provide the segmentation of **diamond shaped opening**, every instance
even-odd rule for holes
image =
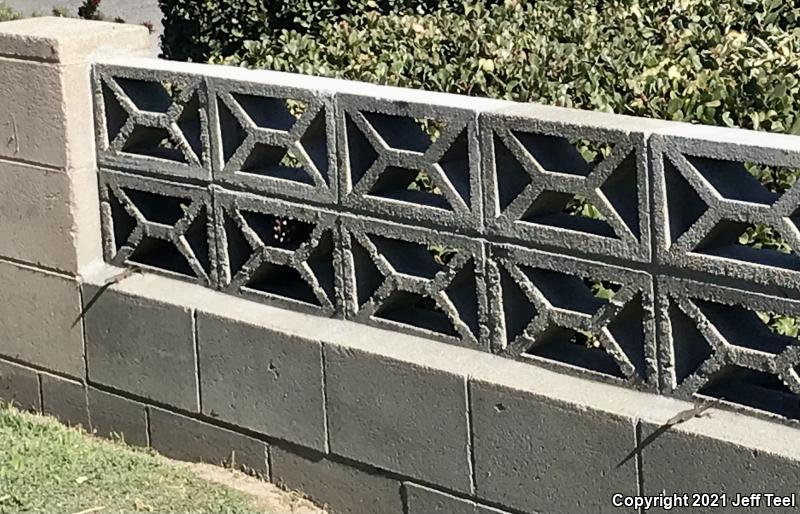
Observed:
[[[105,114],[108,141],[111,142],[118,136],[120,131],[128,119],[128,114],[122,106],[114,93],[104,81],[102,84],[102,95]]]
[[[763,224],[751,225],[744,223],[725,220],[717,224],[696,247],[694,251],[698,253],[792,270],[800,270],[800,259],[783,240],[779,232],[771,227]]]
[[[194,255],[203,270],[208,274],[211,268],[211,264],[210,247],[208,239],[208,220],[205,207],[203,207],[185,232],[184,236]]]
[[[583,196],[544,190],[534,201],[520,220],[524,222],[546,225],[579,232],[589,233],[604,237],[617,238],[616,234],[604,219],[601,212]]]
[[[499,268],[500,281],[505,329],[506,341],[510,343],[515,341],[517,337],[521,335],[530,323],[538,314],[538,312],[525,293],[507,271],[504,266],[500,265]]]
[[[327,133],[325,108],[322,108],[301,137],[300,143],[306,152],[317,171],[321,174],[326,183],[330,184],[329,171],[329,162]]]
[[[672,243],[676,242],[709,208],[706,204],[669,158],[665,157],[663,162],[664,166],[664,175],[667,193],[666,198],[669,221],[669,238]]]
[[[531,356],[543,358],[567,364],[599,373],[619,378],[625,378],[615,360],[603,349],[592,335],[559,326],[553,326],[536,336],[534,343],[522,355]]]
[[[184,154],[180,149],[176,147],[169,133],[166,129],[154,127],[148,127],[140,125],[136,125],[123,145],[122,150],[124,152],[152,157],[179,162],[186,163],[186,158]]]
[[[346,132],[346,137],[348,152],[349,169],[351,184],[355,185],[361,180],[366,172],[371,168],[378,156],[375,149],[349,115],[345,114]]]
[[[453,142],[439,161],[439,165],[447,178],[459,195],[467,205],[471,205],[470,174],[469,149],[468,146],[467,131],[465,128]]]
[[[145,237],[136,248],[132,254],[128,259],[129,262],[135,263],[180,274],[186,276],[194,277],[195,274],[185,257],[172,242],[160,239]]]
[[[746,308],[730,306],[709,301],[695,299],[693,302],[730,344],[748,348],[772,354],[779,354],[789,345],[798,343],[796,339],[777,334],[767,326],[757,313]]]
[[[434,184],[427,171],[404,168],[393,166],[387,166],[370,189],[369,195],[415,204],[427,206],[445,210],[453,210],[449,203]]]
[[[596,143],[586,140],[577,140],[573,142],[563,137],[523,132],[514,132],[514,135],[530,154],[544,170],[551,172],[582,176],[587,176],[605,157],[611,153],[612,145],[604,143]]]
[[[217,102],[220,128],[220,133],[222,141],[223,159],[226,163],[230,160],[245,140],[247,136],[247,132],[225,103],[219,98]]]
[[[693,320],[685,314],[673,301],[669,299],[668,315],[671,331],[671,340],[674,356],[674,372],[678,384],[682,383],[687,377],[696,372],[701,365],[711,356],[714,350],[699,330]]]
[[[255,125],[259,127],[283,131],[288,131],[293,127],[296,121],[296,117],[291,113],[284,99],[250,95],[241,93],[232,93],[233,97],[251,119]]]
[[[292,267],[267,262],[262,264],[253,274],[245,288],[262,292],[316,306],[320,306],[319,300],[314,293],[313,289],[303,278],[299,271]]]
[[[455,337],[458,335],[449,319],[433,299],[413,293],[402,291],[394,291],[383,303],[374,315],[374,317],[396,322],[413,327],[420,328],[434,332]]]
[[[777,376],[734,365],[728,365],[714,375],[704,387],[699,390],[698,394],[722,399],[752,408],[777,414],[792,419],[800,419],[800,398],[789,390],[783,382]]]
[[[312,250],[307,262],[322,289],[325,293],[327,298],[332,301],[335,297],[335,281],[334,258],[334,244],[332,230],[327,230],[321,234],[317,244]]]
[[[173,99],[160,82],[154,81],[129,79],[118,77],[113,78],[119,86],[135,105],[140,110],[158,113],[166,113],[173,103]]]
[[[242,165],[242,172],[313,185],[313,180],[302,167],[302,162],[296,155],[292,149],[267,145],[262,143],[256,143],[251,152]]]
[[[647,368],[645,350],[646,341],[643,324],[646,314],[644,309],[641,295],[637,295],[631,299],[607,326],[609,332],[633,365],[639,377],[645,378]]]
[[[375,130],[388,147],[393,149],[402,150],[420,153],[424,153],[431,146],[431,139],[414,120],[414,118],[402,116],[378,113],[362,112],[363,116]]]
[[[287,216],[279,216],[251,211],[240,210],[240,214],[251,228],[258,236],[265,246],[293,251],[297,250],[305,243],[309,241],[314,228],[313,224],[297,220]]]
[[[225,214],[224,219],[225,244],[226,244],[225,250],[227,253],[230,277],[234,277],[242,268],[250,258],[254,250],[232,217]]]
[[[170,226],[174,226],[180,219],[184,217],[191,204],[191,200],[176,197],[172,197],[135,189],[122,188],[122,190],[134,206],[139,210],[146,220],[152,222]]]
[[[608,302],[606,299],[598,298],[586,283],[583,278],[563,273],[543,269],[520,266],[519,269],[526,275],[536,288],[547,300],[554,307],[585,314],[592,315]]]
[[[455,307],[461,320],[468,326],[472,334],[477,337],[479,333],[479,328],[480,322],[478,309],[477,286],[474,261],[470,258],[457,273],[445,290],[445,292]]]
[[[636,158],[635,153],[631,152],[614,170],[602,185],[601,190],[630,231],[638,238],[640,237],[639,202],[638,192]]]
[[[495,160],[495,169],[498,197],[497,196],[498,206],[501,211],[505,210],[523,191],[531,182],[531,177],[514,155],[500,138],[494,133],[493,137]]]
[[[200,101],[196,92],[184,106],[177,120],[177,124],[192,150],[197,160],[199,161],[203,158],[202,137],[202,128],[200,114]]]
[[[437,261],[426,245],[370,234],[369,238],[376,247],[378,251],[398,273],[431,279],[435,277],[438,272],[443,271],[446,267],[443,261]]]
[[[690,163],[716,190],[724,198],[762,204],[771,204],[781,196],[769,190],[752,174],[747,169],[744,163],[734,161],[706,158],[686,155],[686,158]]]
[[[108,203],[111,213],[113,229],[114,245],[118,252],[126,244],[137,224],[136,219],[129,214],[113,193],[109,187],[108,192]]]
[[[384,281],[384,277],[371,258],[368,251],[353,237],[351,240],[351,253],[355,276],[356,296],[359,307],[363,306],[369,300]]]

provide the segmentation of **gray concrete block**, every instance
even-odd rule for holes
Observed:
[[[781,174],[790,169],[800,169],[800,144],[790,138],[776,137],[773,142],[758,138],[751,144],[751,132],[739,131],[735,141],[730,140],[728,132],[709,130],[694,137],[682,137],[678,130],[652,136],[651,142],[653,161],[657,259],[660,263],[710,274],[740,279],[796,291],[800,288],[799,256],[800,236],[794,218],[800,204],[800,189],[792,188],[785,192],[765,187],[754,175],[765,173]],[[765,225],[773,229],[786,245],[783,251],[767,248],[755,248],[740,243],[740,237],[754,225]]]
[[[784,497],[794,495],[796,504],[800,477],[799,454],[796,445],[796,428],[782,427],[730,413],[724,413],[711,410],[705,418],[695,419],[662,433],[642,451],[642,472],[643,494],[658,496],[664,491],[669,495],[687,496],[688,503],[674,503],[675,507],[669,512],[686,513],[739,512],[759,513],[788,512],[794,509],[768,504],[767,493]],[[646,437],[661,424],[644,422],[642,426],[642,437]],[[758,503],[740,504],[738,496],[750,498],[752,494]],[[653,508],[647,512],[667,512],[662,508]],[[707,497],[693,495],[707,493]]]
[[[271,436],[322,451],[326,450],[326,433],[323,385],[322,352],[320,343],[267,328],[234,321],[200,312],[197,318],[198,342],[203,414]]]
[[[326,391],[331,452],[352,459],[423,481],[463,492],[471,492],[471,470],[466,409],[467,403],[464,377],[342,347],[326,345],[324,349],[326,369]]]
[[[345,314],[348,319],[393,330],[409,332],[453,344],[488,351],[489,347],[489,324],[484,275],[485,251],[482,241],[451,234],[360,217],[341,215],[344,274],[346,297]]]
[[[83,426],[86,430],[90,427],[87,404],[86,387],[81,383],[42,373],[40,373],[42,401],[42,413],[54,417],[60,421],[71,426]]]
[[[36,371],[31,369],[4,361],[0,361],[0,401],[10,404],[20,409],[33,411],[37,412],[41,412],[41,399],[40,392],[39,377]]]
[[[492,350],[501,355],[555,367],[561,371],[572,372],[652,391],[658,388],[653,287],[651,275],[634,270],[510,245],[491,245],[489,268],[487,272],[494,324]]]
[[[115,172],[103,169],[100,173],[101,214],[105,260],[113,265],[123,266],[127,265],[168,274],[173,277],[197,282],[215,288],[217,269],[214,217],[211,194],[208,189]]]
[[[194,337],[194,325],[192,311],[185,308],[119,292],[112,287],[106,290],[86,313],[85,322],[89,382],[100,384],[189,411],[198,411],[198,386]],[[87,285],[83,287],[85,301],[89,301],[98,290],[97,286]]]
[[[635,445],[635,421],[631,418],[550,399],[518,390],[473,380],[470,384],[471,412],[477,496],[491,502],[527,512],[617,512],[610,502],[614,493],[633,495],[637,492],[637,474],[634,459],[620,467],[616,466]]]
[[[93,80],[98,164],[102,166],[123,168],[143,175],[169,177],[207,183],[211,181],[210,152],[207,113],[207,93],[203,77],[185,73],[174,73],[151,69],[98,64],[93,67]]]
[[[380,475],[366,472],[356,468],[329,460],[322,455],[304,451],[297,453],[273,446],[271,450],[272,475],[274,483],[302,492],[318,503],[324,504],[332,514],[404,514],[399,482]]]
[[[267,83],[234,81],[208,77],[210,119],[214,182],[259,193],[332,205],[337,203],[338,178],[335,147],[333,94],[307,87],[289,87]]]
[[[306,207],[281,200],[262,197],[250,194],[226,191],[215,186],[214,190],[219,248],[219,286],[223,291],[283,307],[326,316],[342,315],[342,287],[340,275],[341,253],[336,243],[335,212]]]
[[[427,102],[418,95],[409,95],[405,101],[397,96],[386,100],[377,89],[374,96],[336,94],[337,138],[339,160],[341,164],[340,201],[345,208],[364,213],[417,224],[424,222],[452,228],[460,232],[476,232],[482,228],[482,211],[477,124],[477,113],[465,97],[461,106],[445,105],[433,101]],[[431,191],[411,185],[423,173]]]
[[[79,284],[73,279],[5,262],[0,262],[0,284],[4,293],[4,301],[0,301],[0,333],[3,339],[0,345],[0,354],[38,367],[76,377],[83,377],[85,373],[81,324],[75,323],[81,311]]]
[[[268,455],[268,448],[265,443],[254,438],[164,410],[151,407],[149,413],[151,444],[153,449],[171,458],[190,461],[200,461],[229,466],[249,471],[253,471],[263,476],[269,476]]]
[[[659,358],[661,369],[662,392],[689,399],[695,396],[724,398],[727,406],[752,414],[771,415],[785,421],[800,422],[800,380],[797,370],[800,365],[800,349],[795,338],[775,332],[766,324],[779,315],[795,318],[800,316],[800,301],[774,297],[747,291],[669,277],[662,276],[658,278],[659,300]]]
[[[449,494],[408,482],[403,484],[408,514],[508,514],[507,512],[476,503],[472,500],[460,498]]]
[[[634,123],[622,128],[617,118],[605,119],[589,116],[584,119],[557,116],[545,109],[520,105],[494,113],[483,113],[480,120],[481,149],[486,211],[486,233],[493,237],[509,239],[527,245],[554,247],[569,253],[588,253],[642,262],[650,262],[650,233],[648,169],[645,127],[636,131]],[[581,210],[575,203],[576,196],[596,208],[603,220],[580,215]]]
[[[146,406],[140,403],[90,387],[88,391],[88,400],[89,416],[92,430],[102,437],[120,439],[129,445],[148,447],[148,432]]]

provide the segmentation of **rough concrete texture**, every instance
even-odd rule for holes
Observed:
[[[0,262],[0,283],[4,292],[9,295],[7,301],[0,301],[0,332],[4,341],[0,346],[0,353],[12,359],[56,372],[76,377],[83,377],[85,373],[81,324],[75,322],[78,318],[81,308],[80,292],[77,282],[70,278],[6,262]]]
[[[100,192],[104,255],[107,261],[116,265],[125,265],[157,271],[212,287],[216,286],[217,268],[214,217],[211,194],[206,188],[151,179],[100,169]]]
[[[493,237],[516,240],[524,244],[559,248],[563,251],[598,254],[642,262],[650,261],[649,181],[645,131],[619,128],[619,121],[590,116],[582,120],[542,120],[539,111],[520,106],[517,110],[506,108],[502,114],[483,114],[480,121],[485,199],[486,233]],[[598,209],[604,220],[590,219],[569,211],[576,194]],[[580,147],[596,155],[591,159],[581,154]]]
[[[93,78],[98,162],[103,166],[120,167],[146,175],[166,176],[207,183],[211,177],[206,88],[202,77],[188,74],[168,73],[149,70],[98,65],[94,67]]]
[[[73,426],[81,426],[89,430],[90,426],[87,403],[86,387],[83,383],[65,379],[48,374],[40,373],[42,402],[42,413],[54,417],[63,423]]]
[[[367,464],[463,492],[471,492],[471,468],[468,444],[467,406],[465,379],[458,376],[346,348],[325,345],[326,392],[331,452]]]
[[[345,290],[346,294],[345,314],[347,319],[401,331],[407,331],[453,344],[484,350],[489,349],[489,333],[484,275],[484,247],[481,241],[446,233],[353,216],[341,216]]]
[[[272,445],[271,452],[272,480],[278,484],[305,494],[317,502],[329,507],[337,514],[405,514],[400,493],[400,483],[392,479],[329,460],[322,455],[302,450],[290,451]]]
[[[193,315],[191,310],[145,298],[128,295],[115,291],[113,287],[106,290],[88,310],[84,319],[85,326],[88,375],[90,381],[188,411],[199,411]],[[98,286],[84,285],[85,304],[98,292]]]
[[[203,414],[277,438],[322,451],[326,450],[326,426],[323,384],[322,351],[320,342],[288,336],[283,333],[199,312],[197,318],[197,333]]]
[[[0,54],[11,58],[37,60],[57,63],[64,65],[84,63],[101,55],[148,55],[149,35],[146,27],[116,23],[89,21],[74,18],[56,17],[36,17],[4,22],[0,30]]]
[[[792,188],[784,193],[767,190],[751,173],[766,167],[800,169],[800,143],[795,138],[777,147],[748,144],[747,132],[742,131],[741,140],[735,144],[710,138],[701,140],[668,135],[656,135],[651,140],[653,163],[657,258],[660,263],[710,274],[736,278],[782,288],[800,289],[800,274],[797,270],[799,259],[796,252],[800,250],[800,234],[793,219],[800,203],[800,188]],[[770,226],[791,249],[789,254],[769,249],[756,249],[739,244],[738,238],[751,226],[759,224]]]
[[[449,227],[460,232],[479,232],[482,226],[481,192],[477,138],[477,113],[466,100],[462,109],[434,103],[383,99],[379,96],[360,96],[348,94],[336,94],[338,158],[341,164],[340,199],[343,207],[367,214],[383,216],[416,224],[423,222]],[[412,186],[421,171],[438,192],[431,193]]]
[[[763,320],[771,315],[800,316],[800,301],[778,298],[746,291],[668,277],[659,277],[659,307],[660,353],[662,391],[681,397],[690,398],[696,394],[724,399],[732,405],[745,410],[770,412],[794,421],[800,420],[800,409],[798,399],[800,384],[797,369],[800,364],[800,348],[793,337],[773,332]]]
[[[253,438],[184,416],[160,409],[150,407],[149,412],[151,446],[157,451],[171,458],[183,460],[199,460],[215,464],[228,466],[256,472],[263,476],[269,476],[268,449],[265,443]]]
[[[587,372],[597,377],[623,382],[631,386],[656,391],[658,386],[652,278],[644,273],[629,269],[605,265],[585,260],[508,245],[492,245],[488,277],[492,314],[496,325],[492,350],[502,355],[549,365],[553,364],[566,371]],[[597,298],[591,287],[603,287],[610,299]]]
[[[471,500],[461,498],[429,488],[407,482],[403,484],[407,508],[407,514],[509,514],[506,512],[479,504]]]
[[[611,498],[614,493],[633,495],[637,490],[636,462],[632,459],[620,467],[616,466],[635,445],[635,419],[597,410],[581,408],[574,404],[555,402],[551,399],[484,382],[472,381],[470,385],[470,405],[477,496],[492,502],[528,512],[618,512],[618,508],[612,506]]]
[[[33,411],[37,412],[41,412],[41,399],[40,392],[39,377],[36,371],[28,368],[4,361],[0,361],[0,401],[10,404],[20,409]]]
[[[207,82],[209,90],[209,104],[214,180],[220,183],[273,196],[313,201],[321,204],[336,205],[338,180],[334,131],[334,114],[333,95],[311,89],[245,82],[226,81],[209,78]]]
[[[148,436],[148,428],[146,408],[144,404],[134,401],[90,387],[87,394],[91,429],[99,436],[117,439],[118,438],[130,445],[145,447],[149,445]]]
[[[340,299],[342,287],[340,280],[341,253],[336,242],[336,220],[334,212],[318,209],[312,209],[277,199],[260,197],[252,194],[230,192],[214,186],[217,227],[219,274],[219,286],[223,291],[267,303],[330,317],[336,315],[341,317],[342,303]]]

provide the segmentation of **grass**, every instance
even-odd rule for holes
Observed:
[[[69,428],[52,419],[25,413],[13,408],[2,407],[0,411],[0,513],[96,513],[143,512],[220,513],[262,512],[254,498],[235,490],[203,480],[189,470],[147,450],[134,449],[117,442],[96,438],[79,429]]]
[[[0,0],[0,22],[14,20],[20,18],[20,15],[4,2],[5,1]]]

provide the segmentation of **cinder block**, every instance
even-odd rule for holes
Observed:
[[[115,265],[127,265],[165,273],[171,276],[213,287],[216,283],[217,267],[214,219],[211,194],[208,188],[198,187],[114,172],[109,170],[100,170],[100,190],[104,253],[106,261]]]
[[[492,347],[497,354],[555,367],[561,370],[654,391],[658,389],[653,289],[651,276],[638,271],[510,245],[492,245],[489,271],[490,294],[495,327]]]
[[[615,117],[598,117],[586,112],[580,120],[569,111],[532,105],[516,105],[481,115],[481,151],[485,185],[486,233],[493,237],[510,239],[525,245],[554,247],[569,253],[589,253],[642,262],[650,262],[650,235],[648,165],[645,141],[648,124],[623,123]]]
[[[231,186],[274,196],[304,200],[336,206],[338,182],[334,130],[334,114],[333,95],[323,90],[314,89],[303,82],[303,88],[281,86],[267,82],[246,82],[208,78],[210,119],[214,181]]]
[[[482,242],[457,235],[354,216],[341,216],[346,301],[345,312],[347,319],[394,330],[403,331],[437,339],[452,344],[489,351],[489,332],[484,274],[485,270],[485,252]]]
[[[455,97],[462,101],[460,106],[439,104],[434,96],[429,103],[422,95],[408,94],[408,100],[402,100],[401,89],[390,99],[383,97],[381,89],[375,89],[370,96],[336,94],[337,139],[341,178],[339,195],[342,207],[359,212],[416,224],[430,223],[455,229],[461,232],[478,232],[482,226],[482,210],[477,127],[477,109],[481,104],[468,97]]]
[[[325,345],[326,391],[331,452],[364,463],[458,491],[471,492],[471,479],[466,408],[467,403],[464,377],[342,347]]]
[[[33,370],[4,361],[0,361],[0,400],[23,410],[29,410],[37,412],[41,412],[41,402],[39,380],[38,374]]]
[[[203,77],[185,73],[175,73],[159,70],[99,64],[93,67],[93,81],[98,163],[102,166],[123,168],[143,175],[170,177],[205,183],[211,181],[210,152],[207,113],[207,93]]]
[[[86,388],[83,383],[69,380],[43,373],[40,375],[42,399],[42,413],[56,418],[60,421],[71,426],[83,426],[86,430],[90,427],[87,404]]]
[[[72,279],[0,261],[0,278],[5,300],[0,302],[0,332],[3,338],[0,353],[13,359],[75,377],[84,377],[83,341],[80,323],[76,323],[81,309],[79,288],[77,282]]]
[[[41,167],[8,161],[0,161],[0,255],[20,261],[32,263],[50,269],[58,269],[70,274],[76,274],[81,266],[96,258],[100,253],[99,215],[96,203],[92,205],[91,199],[97,196],[97,178],[91,170],[77,171],[71,176]]]
[[[792,187],[784,192],[779,183],[770,183],[773,179],[785,176],[788,171],[800,169],[800,143],[797,138],[775,135],[767,141],[747,131],[735,131],[735,139],[726,130],[680,131],[674,129],[669,133],[654,135],[651,140],[654,178],[657,258],[660,263],[705,273],[751,281],[790,291],[796,296],[800,285],[800,256],[800,234],[795,220],[800,203],[800,188]],[[767,245],[758,249],[748,242],[758,226],[771,231],[770,236],[783,242],[778,249]],[[767,178],[768,188],[756,177]]]
[[[179,306],[117,292],[113,287],[106,290],[86,312],[85,324],[89,382],[100,384],[189,411],[198,411],[198,384],[194,337],[194,322],[191,310]],[[98,286],[84,285],[84,301],[88,303],[98,291]]]
[[[218,465],[222,464],[256,472],[264,476],[269,476],[268,464],[267,445],[259,440],[187,417],[163,410],[151,407],[149,411],[151,446],[157,451],[171,458],[183,460],[211,462]]]
[[[761,513],[786,512],[793,510],[788,506],[768,505],[765,494],[783,496],[794,495],[797,503],[797,485],[800,480],[799,454],[796,445],[797,428],[784,427],[760,420],[712,409],[704,417],[693,419],[662,433],[642,450],[642,469],[643,495],[660,495],[664,490],[668,494],[687,495],[690,504],[678,504],[670,512],[687,513],[740,512]],[[642,427],[642,438],[649,436],[663,421],[657,423],[643,422]],[[753,495],[758,504],[740,505],[736,504],[738,495],[748,498]],[[647,512],[667,512],[660,508],[653,508]],[[708,493],[708,497],[694,497],[698,493]]]
[[[342,287],[340,277],[341,253],[335,241],[335,214],[330,211],[305,207],[277,199],[264,198],[250,194],[229,192],[214,186],[219,249],[219,286],[223,291],[279,306],[330,317],[342,312]]]
[[[800,381],[797,370],[800,365],[800,347],[794,337],[782,335],[769,327],[769,323],[778,322],[781,315],[790,319],[800,317],[800,301],[774,297],[756,293],[681,279],[661,276],[658,280],[661,381],[662,392],[689,399],[696,395],[725,399],[725,404],[750,413],[776,415],[781,419],[800,420]]]
[[[395,480],[332,461],[319,454],[309,452],[295,453],[272,445],[271,450],[272,476],[274,482],[290,489],[302,492],[312,499],[329,507],[331,512],[338,514],[404,514],[400,491],[400,483]]]
[[[479,504],[471,500],[461,498],[429,488],[407,482],[403,484],[407,507],[407,514],[508,514],[507,512]]]
[[[471,412],[477,497],[491,502],[527,512],[618,512],[611,502],[613,493],[635,495],[637,490],[637,475],[634,459],[617,468],[619,463],[635,445],[635,419],[550,399],[518,390],[473,380],[470,384]]]
[[[243,323],[199,312],[197,318],[198,342],[203,414],[271,436],[322,451],[326,450],[326,432],[321,344],[315,340],[305,339],[276,330]]]
[[[148,446],[148,432],[146,408],[143,404],[90,387],[88,391],[88,399],[89,415],[92,429],[100,436],[112,438],[120,438],[127,444],[144,447]]]

